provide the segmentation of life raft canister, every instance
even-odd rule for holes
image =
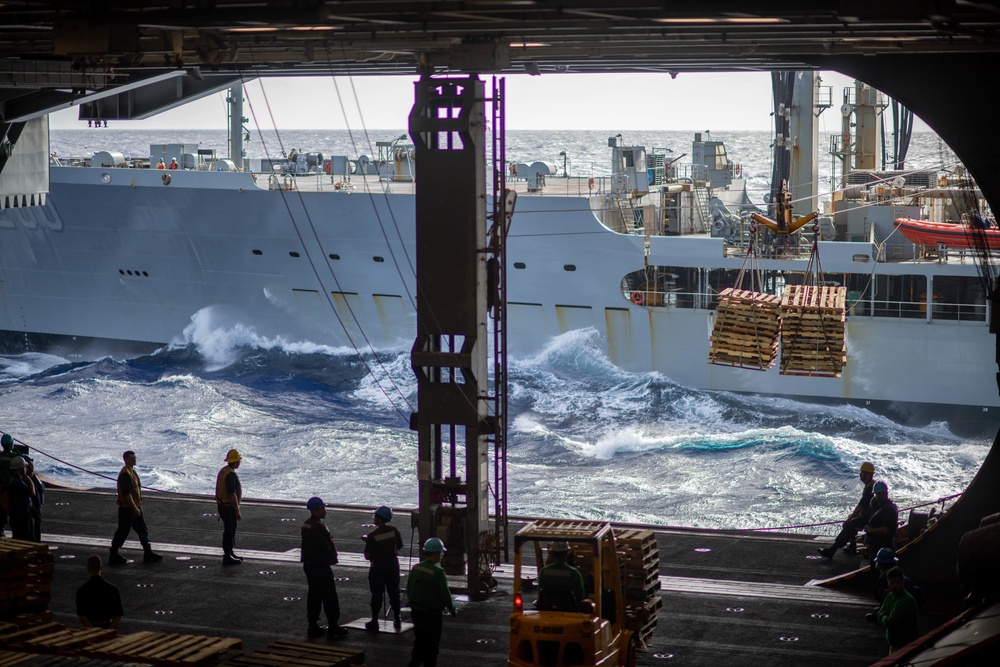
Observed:
[[[595,186],[595,179],[591,176],[588,180],[588,188],[589,190],[593,190]]]
[[[631,301],[635,304],[640,306],[644,305],[645,297],[644,293],[638,290],[634,290],[631,295]]]

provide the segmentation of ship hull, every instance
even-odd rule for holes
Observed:
[[[210,331],[244,331],[250,343],[310,343],[348,350],[409,349],[414,335],[414,199],[410,193],[274,192],[257,187],[247,173],[174,172],[168,186],[155,171],[53,167],[49,200],[44,206],[0,211],[0,327],[5,353],[34,349],[91,353],[143,353],[165,344],[189,342]],[[622,277],[643,267],[644,237],[611,232],[596,219],[588,197],[523,196],[519,198],[508,241],[509,348],[515,357],[535,354],[559,334],[593,328],[611,362],[627,371],[658,371],[684,386],[862,406],[908,417],[918,423],[946,417],[955,431],[986,433],[996,430],[1000,408],[991,361],[995,342],[984,322],[865,317],[847,313],[848,362],[840,378],[800,377],[708,364],[709,338],[716,312],[711,308],[645,307],[630,302],[622,287]],[[721,238],[652,237],[649,265],[739,269],[741,258],[725,256]],[[858,256],[874,254],[869,243],[834,243],[823,249],[825,272],[857,271]],[[805,261],[777,263],[772,266],[804,271]],[[975,278],[974,265],[953,268]],[[874,271],[904,271],[895,265],[879,266]],[[941,272],[942,266],[931,263],[920,270]]]

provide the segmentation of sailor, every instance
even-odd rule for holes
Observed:
[[[34,492],[34,486],[31,480],[27,478],[25,471],[26,465],[24,459],[19,455],[10,460],[11,479],[8,484],[8,510],[13,540],[31,541],[34,533],[32,525],[32,507]]]
[[[41,509],[44,502],[45,488],[44,484],[35,472],[33,460],[30,456],[23,456],[26,465],[25,470],[25,475],[33,484],[35,493],[31,500],[32,540],[41,543]]]
[[[103,578],[103,565],[99,556],[93,555],[88,558],[86,569],[91,578],[76,591],[76,611],[81,623],[85,628],[96,627],[115,630],[119,626],[123,613],[122,601],[118,588]]]
[[[173,157],[170,163],[168,168],[171,170],[175,170],[179,169],[179,165],[178,165],[176,157]]]
[[[0,439],[0,443],[2,443],[2,451],[0,451],[0,537],[4,536],[4,531],[7,521],[8,501],[7,488],[11,479],[12,475],[10,467],[10,462],[19,453],[13,449],[14,442],[13,438],[9,433],[4,433]]]
[[[372,620],[365,624],[366,630],[379,632],[379,615],[383,602],[383,592],[387,593],[389,603],[394,615],[394,627],[397,632],[401,630],[399,581],[400,575],[398,553],[403,547],[402,537],[397,529],[389,523],[392,519],[392,510],[386,506],[381,506],[375,511],[374,520],[376,528],[365,537],[364,557],[370,562],[369,581],[371,596],[371,604]]]
[[[140,478],[134,469],[138,458],[133,450],[126,450],[122,456],[124,463],[117,480],[118,527],[113,537],[110,549],[109,565],[123,565],[128,562],[119,552],[131,530],[135,530],[144,551],[143,561],[148,563],[162,561],[162,556],[153,552],[148,537],[148,531],[142,506],[142,498]]]
[[[224,555],[223,562],[224,566],[235,565],[241,563],[243,559],[234,553],[236,537],[237,524],[241,519],[241,507],[242,491],[240,481],[236,471],[240,465],[242,458],[237,449],[230,449],[226,457],[226,465],[218,472],[216,487],[216,497],[219,516],[223,524],[223,545]]]
[[[867,461],[860,464],[859,477],[864,486],[861,498],[852,512],[842,524],[842,529],[836,537],[833,545],[826,548],[818,548],[817,553],[831,560],[838,549],[846,546],[845,553],[856,553],[856,538],[858,531],[863,529],[872,511],[871,503],[873,496],[873,491],[875,468],[872,463]]]
[[[569,544],[565,541],[554,541],[550,547],[549,551],[552,561],[540,570],[538,579],[539,597],[539,607],[543,610],[577,611],[580,604],[586,596],[584,583],[581,572],[567,562],[569,553]]]
[[[166,169],[166,166],[164,161],[163,158],[160,158],[156,166],[156,169],[161,170]]]
[[[877,619],[880,625],[886,629],[885,636],[891,653],[915,640],[918,635],[918,616],[917,603],[913,596],[905,589],[904,577],[902,571],[897,567],[892,567],[886,574],[887,581],[889,590],[877,613]]]
[[[409,667],[436,667],[442,629],[443,609],[449,609],[453,617],[457,613],[452,599],[445,572],[440,563],[446,549],[440,538],[432,537],[425,541],[423,548],[425,559],[410,571],[407,582],[406,591],[410,604],[412,621],[414,626],[414,641]]]
[[[318,497],[312,497],[305,504],[311,515],[304,523],[301,529],[301,560],[308,584],[307,605],[308,637],[319,637],[325,633],[329,639],[342,637],[348,633],[347,629],[339,625],[340,609],[338,596],[331,566],[338,563],[338,555],[329,530],[323,522],[327,512],[323,500]],[[321,606],[326,616],[329,627],[325,628],[318,625]]]
[[[872,512],[864,528],[866,541],[869,551],[870,564],[874,570],[874,562],[879,550],[884,547],[892,547],[898,523],[898,507],[888,498],[888,488],[886,482],[878,481],[873,486]]]

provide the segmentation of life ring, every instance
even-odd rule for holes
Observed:
[[[332,171],[332,165],[331,161],[326,161],[324,164],[324,170],[327,175],[331,175]]]
[[[517,175],[517,167],[516,163],[511,163],[510,166],[510,175],[514,177],[518,176]]]
[[[595,179],[591,176],[588,180],[588,188],[589,190],[593,190],[595,186]]]
[[[643,292],[638,290],[634,290],[631,295],[631,302],[637,305],[643,306],[645,301],[645,296]]]
[[[734,168],[734,174],[736,178],[740,177],[741,173],[741,166],[740,164],[736,164]]]

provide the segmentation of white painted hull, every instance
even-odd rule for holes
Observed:
[[[414,335],[413,195],[328,192],[283,193],[258,189],[246,173],[173,172],[170,185],[161,183],[162,171],[54,167],[46,206],[0,211],[0,328],[8,342],[24,334],[154,344],[181,342],[196,312],[211,320],[210,327],[251,326],[260,337],[359,348],[408,347]],[[597,329],[613,363],[629,371],[658,371],[687,387],[861,403],[961,407],[990,421],[1000,406],[993,360],[995,342],[985,323],[848,316],[848,363],[841,378],[797,377],[707,364],[713,310],[682,308],[646,308],[630,303],[621,293],[622,276],[643,267],[643,237],[609,232],[592,214],[588,197],[520,196],[509,238],[509,344],[513,355],[532,354],[558,334],[585,327]],[[722,240],[702,237],[654,237],[649,264],[739,269],[740,258],[723,258]],[[824,271],[859,271],[850,258],[871,249],[870,244],[824,243]],[[879,272],[945,271],[975,277],[975,266],[876,266]],[[784,263],[789,269],[804,270],[804,259]]]

